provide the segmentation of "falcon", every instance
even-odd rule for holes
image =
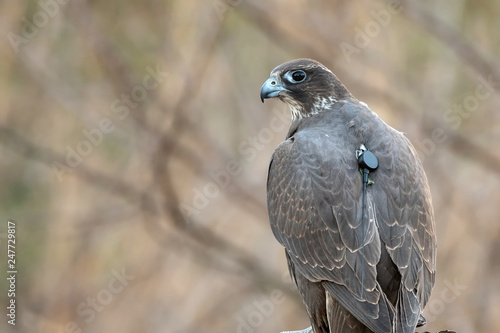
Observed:
[[[299,59],[282,64],[274,69],[260,91],[261,99],[277,98],[289,105],[292,117],[292,123],[285,140],[276,149],[270,162],[267,184],[267,200],[270,223],[274,236],[284,248],[290,274],[302,297],[312,326],[299,332],[329,333],[346,332],[407,333],[426,323],[422,312],[429,299],[435,281],[436,261],[436,242],[434,218],[428,182],[421,163],[413,146],[403,134],[388,125],[364,103],[357,100],[328,68],[316,61],[308,59]],[[357,156],[365,150],[372,152],[378,161],[378,168],[369,173],[369,180],[364,192],[363,176]]]

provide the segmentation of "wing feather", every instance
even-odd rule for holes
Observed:
[[[343,147],[332,141],[325,142],[321,136],[325,133],[312,131],[308,133],[302,132],[295,135],[293,140],[288,140],[279,146],[273,156],[268,177],[268,202],[271,225],[274,235],[285,248],[295,268],[310,281],[329,283],[329,289],[342,288],[338,295],[352,295],[339,300],[347,309],[359,306],[366,309],[363,322],[371,322],[371,328],[390,327],[389,305],[383,305],[385,322],[381,320],[377,314],[381,312],[380,302],[387,302],[381,291],[377,279],[376,265],[379,259],[381,245],[374,217],[375,212],[373,208],[368,210],[364,242],[362,237],[361,212],[361,177],[355,160],[347,166],[342,163],[352,158],[354,149]],[[363,263],[365,275],[362,283],[362,267]],[[363,296],[360,295],[363,286]]]
[[[345,104],[335,111],[340,116],[353,115],[349,121],[339,122],[331,117],[318,115],[314,126],[306,126],[291,132],[293,136],[278,146],[271,161],[268,180],[268,204],[271,227],[276,238],[285,248],[294,268],[310,281],[323,283],[326,290],[358,319],[375,332],[383,332],[392,329],[394,317],[395,326],[403,332],[410,332],[415,326],[421,311],[427,302],[435,280],[436,248],[434,220],[428,184],[423,168],[414,149],[404,136],[384,123],[370,110],[359,105]],[[376,183],[368,188],[364,238],[361,221],[362,182],[354,152],[362,142],[379,158],[379,169],[369,176]],[[389,295],[389,299],[397,299],[396,304],[391,304],[381,288],[376,271],[383,247],[402,278],[397,295]],[[362,283],[362,270],[363,262],[365,275]],[[324,122],[324,126],[317,125],[318,120]],[[343,122],[356,125],[343,126]]]

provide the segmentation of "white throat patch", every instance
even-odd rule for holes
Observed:
[[[337,100],[335,98],[331,97],[326,98],[324,97],[317,97],[313,106],[313,110],[312,114],[315,114],[320,112],[325,109],[330,108],[333,104],[337,102]]]
[[[303,114],[301,110],[302,110],[302,106],[295,105],[293,104],[289,104],[289,106],[291,113],[292,117],[292,121],[303,118]]]
[[[331,97],[326,98],[324,97],[317,97],[313,105],[311,110],[307,113],[303,111],[303,105],[302,105],[294,100],[287,98],[283,99],[289,106],[291,113],[292,117],[292,121],[317,114],[324,110],[332,107],[337,101],[335,98]]]

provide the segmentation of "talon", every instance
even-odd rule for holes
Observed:
[[[427,321],[426,320],[426,319],[421,313],[417,322],[417,327],[420,327],[425,325]]]

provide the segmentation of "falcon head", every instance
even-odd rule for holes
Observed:
[[[330,70],[320,63],[314,60],[308,59],[297,59],[280,65],[273,70],[269,78],[263,85],[260,92],[262,102],[267,98],[272,98],[277,97],[282,101],[289,105],[293,119],[298,119],[316,114],[327,108],[337,101],[348,98],[352,96],[346,88]]]

